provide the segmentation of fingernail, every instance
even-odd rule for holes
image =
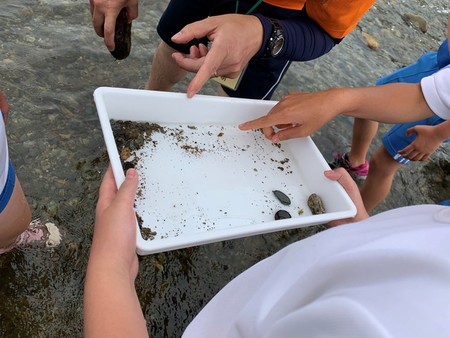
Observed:
[[[136,175],[136,170],[132,168],[131,168],[127,170],[126,175],[127,178],[134,178]]]
[[[275,143],[279,143],[280,141],[279,137],[277,136],[279,135],[274,135],[272,138],[272,142]]]

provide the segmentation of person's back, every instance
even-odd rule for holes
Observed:
[[[184,332],[183,338],[200,337],[274,337],[337,337],[347,338],[374,337],[414,337],[429,338],[448,337],[450,330],[450,287],[450,245],[450,207],[431,205],[421,205],[401,208],[385,212],[357,223],[348,224],[327,230],[295,243],[251,267],[229,283],[205,306]]]

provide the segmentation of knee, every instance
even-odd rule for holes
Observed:
[[[171,56],[173,53],[178,52],[178,51],[167,44],[166,42],[162,41],[161,41],[157,48],[158,48],[158,51],[162,53],[166,56]]]
[[[10,199],[6,207],[0,215],[0,249],[13,243],[19,235],[27,229],[31,221],[31,210],[23,191],[19,181],[16,178],[16,181],[14,189]]]
[[[393,159],[383,146],[373,154],[370,160],[369,165],[369,175],[373,176],[382,177],[388,177],[393,176],[400,166],[400,164]]]
[[[372,156],[369,163],[370,165],[370,170],[376,171],[380,171],[383,167],[382,165],[383,163],[383,159],[378,152],[375,152]]]

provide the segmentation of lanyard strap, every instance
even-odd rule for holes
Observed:
[[[263,0],[259,0],[244,14],[250,14],[261,4]],[[239,4],[239,0],[236,0],[235,14],[236,13],[238,13]]]

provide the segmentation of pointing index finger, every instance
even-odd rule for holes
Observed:
[[[215,74],[222,64],[225,59],[226,55],[220,52],[218,47],[215,48],[213,44],[205,58],[205,60],[203,64],[200,68],[195,76],[191,81],[189,85],[187,90],[187,94],[189,98],[194,96],[212,76],[212,74]]]
[[[238,126],[240,130],[247,130],[265,128],[273,127],[280,124],[289,123],[289,122],[284,121],[281,119],[276,120],[278,121],[274,121],[274,116],[269,113],[269,114],[243,123]]]

